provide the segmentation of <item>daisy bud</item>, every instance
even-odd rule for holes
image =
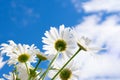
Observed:
[[[37,54],[37,58],[38,58],[43,61],[47,60],[47,56],[46,58],[45,56],[41,54]]]

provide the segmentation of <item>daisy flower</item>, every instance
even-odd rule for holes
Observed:
[[[88,47],[91,40],[86,37],[82,36],[81,38],[78,38],[77,43],[80,48],[85,51],[87,51],[91,49]]]
[[[75,40],[79,48],[80,48],[84,51],[97,51],[102,49],[104,48],[98,48],[94,46],[96,45],[91,44],[90,45],[91,41],[88,37],[82,36],[80,36],[78,32],[74,29],[73,28],[72,32]]]
[[[63,53],[61,54],[63,58],[65,57],[69,57],[67,58],[71,57],[71,56],[74,52],[73,51],[75,47],[75,45],[72,35],[70,28],[65,28],[64,25],[62,25],[58,28],[60,29],[56,29],[55,27],[51,27],[50,30],[51,31],[46,31],[45,33],[45,37],[41,38],[43,39],[42,42],[46,45],[43,45],[43,49],[47,51],[44,53],[51,57],[53,57],[53,55],[54,55],[58,52]]]
[[[43,61],[47,60],[48,59],[46,55],[44,54],[38,49],[37,51],[36,49],[36,54],[37,58]]]
[[[39,76],[35,76],[38,74],[38,71],[34,71],[34,69],[32,65],[29,65],[27,66],[29,70],[29,75],[26,67],[24,64],[17,64],[16,68],[17,66],[17,69],[18,75],[17,75],[20,80],[28,80],[30,76],[32,78],[29,80],[38,80]]]
[[[80,69],[78,64],[77,63],[73,63],[75,62],[73,61],[69,63],[58,75],[55,79],[56,80],[79,80],[80,73]],[[53,70],[51,69],[48,74],[48,77],[52,79],[56,73],[60,70],[65,63],[67,61],[63,60],[58,60],[54,63]]]
[[[9,44],[5,44],[5,43],[0,45],[3,47],[0,48],[2,55],[4,53],[9,57],[8,64],[10,65],[18,63],[29,63],[37,61],[36,60],[35,56],[36,58],[36,47],[33,45],[29,46],[29,45],[22,44],[24,45],[20,44],[13,43],[15,42],[13,41],[9,41]]]
[[[9,75],[3,74],[4,78],[6,78],[8,80],[28,80],[30,76],[32,79],[29,80],[37,80],[39,79],[39,75],[37,76],[35,76],[39,73],[37,71],[33,72],[34,69],[33,69],[32,65],[27,65],[28,68],[30,72],[28,73],[26,66],[23,64],[20,63],[16,65],[16,70],[15,71],[17,72],[9,72]],[[34,78],[35,79],[33,79],[33,78]]]

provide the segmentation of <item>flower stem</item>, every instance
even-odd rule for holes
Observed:
[[[36,71],[39,65],[42,60],[40,58],[34,70],[35,71]]]
[[[57,76],[66,66],[67,65],[68,65],[69,62],[78,54],[80,50],[82,50],[80,47],[75,54],[66,62],[66,64],[64,64],[64,65],[55,75],[51,80],[54,80]]]
[[[52,64],[55,60],[57,57],[59,53],[59,52],[55,56],[50,63],[46,71],[41,76],[39,80],[42,78],[42,80],[44,80],[45,77],[47,73],[48,72]],[[43,78],[42,77],[43,77]]]

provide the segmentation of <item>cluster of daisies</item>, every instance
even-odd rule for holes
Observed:
[[[0,78],[0,80],[39,80],[44,80],[49,77],[50,80],[79,80],[80,70],[79,63],[76,63],[73,58],[82,50],[83,51],[87,51],[91,48],[88,47],[88,43],[91,41],[87,39],[87,38],[79,36],[77,32],[75,30],[68,27],[67,28],[62,25],[58,29],[54,27],[51,27],[50,30],[45,32],[45,37],[42,37],[42,42],[44,43],[43,48],[44,52],[42,52],[33,44],[34,45],[20,44],[16,44],[14,41],[10,40],[9,39],[8,44],[6,43],[1,44],[0,50],[1,54],[1,56],[5,56],[4,55],[9,57],[10,58],[6,61],[9,66],[13,66],[14,69],[10,72],[7,74],[3,74],[3,77],[5,78]],[[45,61],[47,60],[50,62],[45,70],[39,67],[40,63]],[[34,66],[32,65],[35,64]]]

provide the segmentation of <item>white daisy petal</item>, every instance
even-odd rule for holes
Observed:
[[[35,48],[37,47],[33,45],[30,46],[25,44],[21,45],[23,44],[17,44],[13,41],[9,41],[9,44],[5,44],[5,43],[1,45],[3,47],[0,48],[1,52],[5,53],[7,57],[8,56],[9,57],[8,64],[10,65],[20,63],[26,63],[24,62],[28,63],[35,62],[36,61],[35,57],[36,59],[36,50],[39,50]],[[22,58],[23,57],[25,58]]]
[[[66,80],[79,80],[80,74],[79,76],[80,72],[80,69],[78,64],[77,64],[73,61],[69,63],[58,75],[55,80],[64,80],[65,79]],[[49,75],[48,73],[48,77],[50,77],[52,79],[55,75],[62,67],[65,63],[67,61],[65,60],[56,60],[54,63],[54,69],[57,69],[55,70],[50,70]],[[63,71],[64,71],[65,71],[64,73]],[[62,75],[62,71],[63,73]],[[74,65],[73,66],[73,64],[74,64]],[[68,75],[65,75],[66,74]],[[63,79],[62,79],[62,78],[63,78]]]
[[[61,52],[61,54],[65,54],[62,56],[69,55],[66,57],[71,57],[71,53],[70,56],[68,52],[70,52],[74,54],[73,49],[75,49],[76,45],[75,46],[76,42],[75,43],[73,37],[71,37],[72,33],[71,34],[70,28],[65,28],[64,24],[63,26],[62,24],[59,28],[59,29],[54,28],[56,27],[52,27],[51,26],[50,31],[46,31],[45,33],[45,37],[41,38],[43,39],[42,42],[46,45],[43,45],[43,49],[46,51],[45,54],[50,55],[54,54],[53,55],[57,54],[57,52]]]

